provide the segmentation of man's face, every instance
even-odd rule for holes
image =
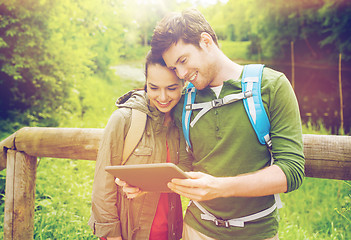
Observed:
[[[175,72],[179,78],[189,82],[193,83],[196,88],[200,90],[208,86],[213,81],[215,72],[213,63],[211,65],[211,55],[207,48],[202,44],[198,47],[191,44],[187,44],[180,40],[164,52],[162,56],[168,68],[175,71]]]

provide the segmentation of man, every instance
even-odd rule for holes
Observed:
[[[264,107],[269,117],[271,128],[270,132],[274,164],[270,165],[271,158],[266,146],[259,143],[241,101],[225,105],[218,108],[213,108],[203,115],[190,130],[190,137],[192,148],[188,153],[185,149],[185,139],[181,138],[180,166],[189,172],[190,180],[173,179],[169,186],[175,192],[194,201],[189,206],[186,213],[183,239],[278,239],[278,217],[273,194],[293,191],[301,185],[304,175],[304,162],[301,123],[297,101],[289,82],[285,75],[268,68],[263,70],[261,93]],[[243,67],[230,60],[218,47],[216,35],[201,13],[194,9],[173,13],[167,16],[156,26],[151,44],[153,54],[155,58],[162,57],[168,67],[176,72],[178,77],[192,83],[198,91],[196,96],[195,103],[207,102],[233,94],[241,92],[241,79]],[[175,117],[178,127],[182,129],[181,118],[184,98],[175,109]],[[193,110],[192,119],[200,111]]]

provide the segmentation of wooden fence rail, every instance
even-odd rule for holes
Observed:
[[[95,160],[97,153],[99,143],[104,129],[61,128],[50,128],[26,127],[21,129],[1,142],[0,143],[0,170],[7,168],[6,179],[4,222],[4,239],[33,239],[34,231],[35,182],[36,176],[37,157],[48,157],[87,160]],[[351,180],[351,136],[317,135],[313,135],[305,134],[303,137],[305,158],[306,160],[305,171],[306,177],[310,177],[345,180]]]

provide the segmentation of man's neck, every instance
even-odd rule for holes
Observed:
[[[240,76],[243,69],[243,66],[240,65],[232,61],[226,56],[222,53],[219,57],[217,63],[218,74],[216,75],[215,80],[211,82],[210,87],[214,87],[218,86],[223,85],[223,82],[226,81],[230,79],[235,79],[233,80],[239,79]]]

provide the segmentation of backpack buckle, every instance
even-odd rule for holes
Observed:
[[[229,222],[225,220],[219,219],[215,219],[214,221],[216,226],[219,227],[224,227],[229,228],[230,226]]]
[[[242,94],[244,94],[244,98],[248,98],[253,96],[253,94],[251,90],[247,90],[249,91],[246,91]]]
[[[216,100],[212,100],[211,103],[213,108],[219,107],[223,105],[223,99],[214,99]]]
[[[192,104],[187,104],[185,107],[186,112],[187,111],[191,111],[192,109]]]

